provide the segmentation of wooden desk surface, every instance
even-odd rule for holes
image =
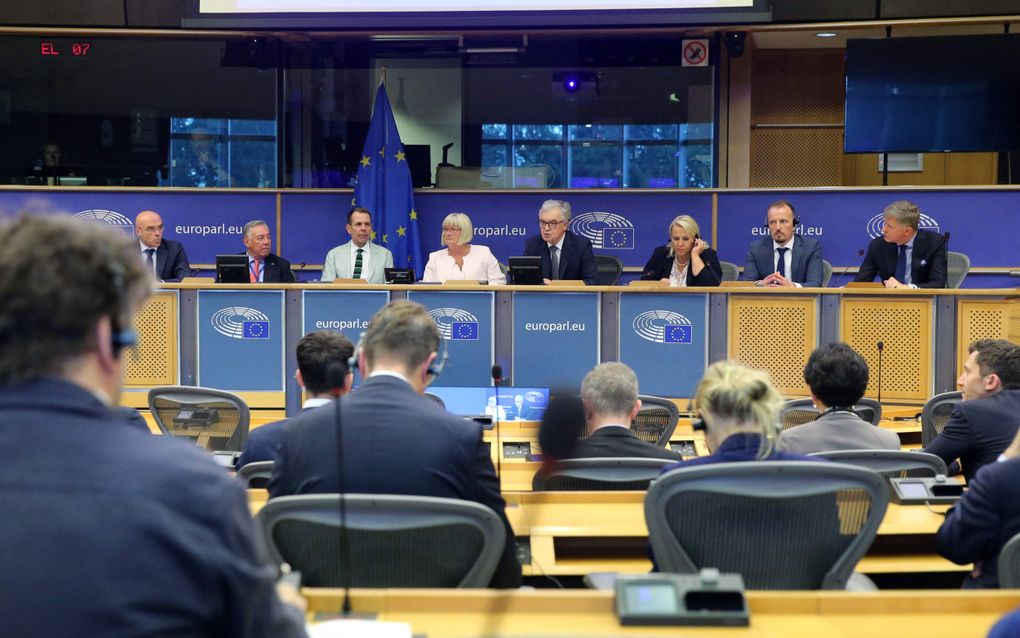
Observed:
[[[771,638],[901,638],[908,635],[929,638],[957,638],[984,636],[998,618],[1020,605],[1020,594],[1017,590],[951,591],[825,592],[777,592],[753,591],[746,594],[751,613],[750,627],[738,628],[620,627],[616,617],[612,592],[539,590],[492,591],[484,590],[353,590],[351,597],[354,612],[378,614],[378,620],[409,622],[415,635],[426,635],[430,638],[459,638],[467,636],[618,636],[684,635]],[[338,613],[342,593],[336,589],[305,589],[310,615]]]
[[[580,575],[600,571],[639,573],[650,571],[651,565],[647,553],[647,529],[643,511],[644,492],[505,492],[506,513],[516,536],[530,546],[531,563],[524,566],[525,575]],[[858,563],[857,571],[870,574],[891,573],[968,572],[972,567],[956,565],[938,555],[934,543],[934,536],[943,519],[937,512],[946,510],[948,506],[934,506],[935,513],[924,506],[903,506],[890,503],[870,552]],[[261,509],[268,497],[265,490],[249,490],[249,502],[254,513]]]

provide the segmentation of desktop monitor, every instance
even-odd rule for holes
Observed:
[[[549,389],[530,387],[500,387],[497,395],[495,387],[468,387],[430,386],[427,391],[442,399],[448,412],[452,414],[464,416],[485,415],[497,418],[501,421],[541,421],[549,402]]]
[[[227,254],[216,256],[216,283],[248,283],[250,279],[248,272],[248,259],[246,254]]]
[[[518,256],[509,258],[509,283],[516,285],[541,285],[543,282],[542,271],[542,259],[538,256]]]
[[[415,274],[413,269],[409,268],[384,268],[384,275],[386,283],[395,284],[411,284],[415,283]]]

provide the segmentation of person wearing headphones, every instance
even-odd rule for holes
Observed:
[[[690,215],[680,215],[673,219],[669,227],[670,243],[657,247],[643,269],[641,279],[667,282],[670,287],[707,286],[719,286],[721,279],[721,266],[715,252],[700,236],[700,231],[697,223]]]
[[[700,420],[694,423],[694,428],[704,430],[706,444],[712,454],[665,466],[663,473],[682,468],[713,463],[765,460],[794,460],[819,461],[806,456],[784,452],[777,449],[775,443],[781,428],[777,418],[783,400],[765,372],[751,369],[736,361],[728,360],[714,363],[707,370],[695,392],[693,407],[700,415]]]
[[[739,280],[754,281],[758,286],[775,287],[818,287],[822,286],[823,272],[821,246],[816,239],[796,234],[795,229],[799,222],[791,202],[780,200],[771,204],[767,210],[766,223],[769,235],[752,243],[749,248],[744,269]]]
[[[319,409],[296,416],[285,428],[268,488],[271,497],[296,494],[331,493],[399,494],[442,497],[473,501],[492,509],[500,518],[506,531],[506,540],[500,561],[490,583],[491,587],[518,587],[521,580],[521,569],[516,557],[514,534],[504,512],[505,504],[480,424],[455,417],[424,395],[425,388],[441,371],[444,361],[437,361],[441,334],[426,309],[418,303],[402,300],[389,303],[374,315],[354,354],[364,381],[349,397],[338,398],[340,417],[335,409]],[[342,449],[338,450],[337,440],[342,440]]]

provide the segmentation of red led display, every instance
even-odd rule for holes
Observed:
[[[88,42],[80,42],[68,43],[64,42],[42,41],[40,44],[40,54],[47,57],[64,55],[75,57],[87,57],[92,45]]]

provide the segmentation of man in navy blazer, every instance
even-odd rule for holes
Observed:
[[[955,405],[949,420],[939,435],[923,451],[942,457],[948,465],[959,459],[965,479],[969,482],[982,466],[993,463],[1014,438],[1020,426],[1020,346],[1001,339],[982,339],[969,344],[969,354],[957,383],[961,390],[963,400]]]
[[[271,237],[268,225],[264,220],[251,220],[243,226],[243,239],[249,264],[249,280],[253,283],[292,283],[296,281],[288,261],[270,252],[271,248]]]
[[[0,227],[7,244],[0,258],[0,410],[0,507],[4,522],[0,526],[0,616],[5,636],[86,636],[303,637],[304,614],[296,607],[282,604],[275,589],[299,603],[298,591],[291,585],[276,586],[276,570],[264,564],[243,486],[193,443],[140,430],[115,411],[128,359],[123,350],[137,342],[131,321],[151,288],[151,277],[138,257],[137,244],[101,225],[92,225],[64,216],[30,216]]]
[[[373,318],[359,345],[358,360],[364,381],[349,397],[340,399],[343,448],[338,455],[335,409],[318,409],[295,417],[285,426],[269,488],[270,496],[340,492],[432,496],[474,501],[490,508],[502,521],[507,535],[501,559],[489,586],[495,587],[518,587],[522,573],[516,557],[514,534],[506,517],[498,480],[479,424],[452,416],[440,405],[422,394],[439,370],[435,366],[441,335],[425,308],[411,301],[395,301],[383,307]],[[343,475],[341,484],[338,456],[342,457]]]
[[[578,444],[568,458],[652,458],[678,462],[680,458],[678,454],[666,448],[639,438],[630,431],[630,426],[641,407],[641,402],[638,398],[638,380],[632,369],[623,363],[611,362],[598,365],[586,375],[582,382],[581,395],[585,411],[589,436]],[[542,424],[553,428],[556,424]]]
[[[164,224],[159,214],[153,211],[142,211],[135,218],[135,233],[138,238],[143,261],[153,274],[156,281],[176,282],[191,274],[191,269],[185,252],[181,243],[163,238]]]
[[[337,368],[344,381],[343,386],[338,389],[341,396],[350,392],[354,373],[348,369],[348,362],[354,351],[354,345],[338,331],[318,331],[307,334],[299,340],[296,350],[298,369],[295,376],[298,385],[304,389],[307,395],[302,407],[301,414],[330,403],[332,399],[330,368]],[[238,468],[249,463],[274,460],[282,438],[284,425],[289,421],[285,419],[263,425],[251,430],[243,450],[236,463]]]
[[[916,205],[908,201],[896,201],[884,209],[883,236],[871,240],[855,282],[871,282],[877,274],[886,288],[945,288],[947,281],[947,252],[945,239],[942,235],[926,230],[919,230],[920,212]]]
[[[543,278],[546,284],[551,280],[583,280],[586,285],[597,285],[599,281],[590,240],[575,235],[567,230],[571,216],[571,208],[568,202],[557,200],[547,200],[542,204],[539,213],[540,236],[532,236],[525,242],[524,256],[541,256]]]
[[[769,236],[753,242],[749,248],[740,280],[755,281],[759,286],[780,287],[822,287],[823,272],[821,246],[816,239],[796,234],[795,229],[799,223],[793,206],[789,201],[781,200],[771,204],[767,210],[766,220]]]

